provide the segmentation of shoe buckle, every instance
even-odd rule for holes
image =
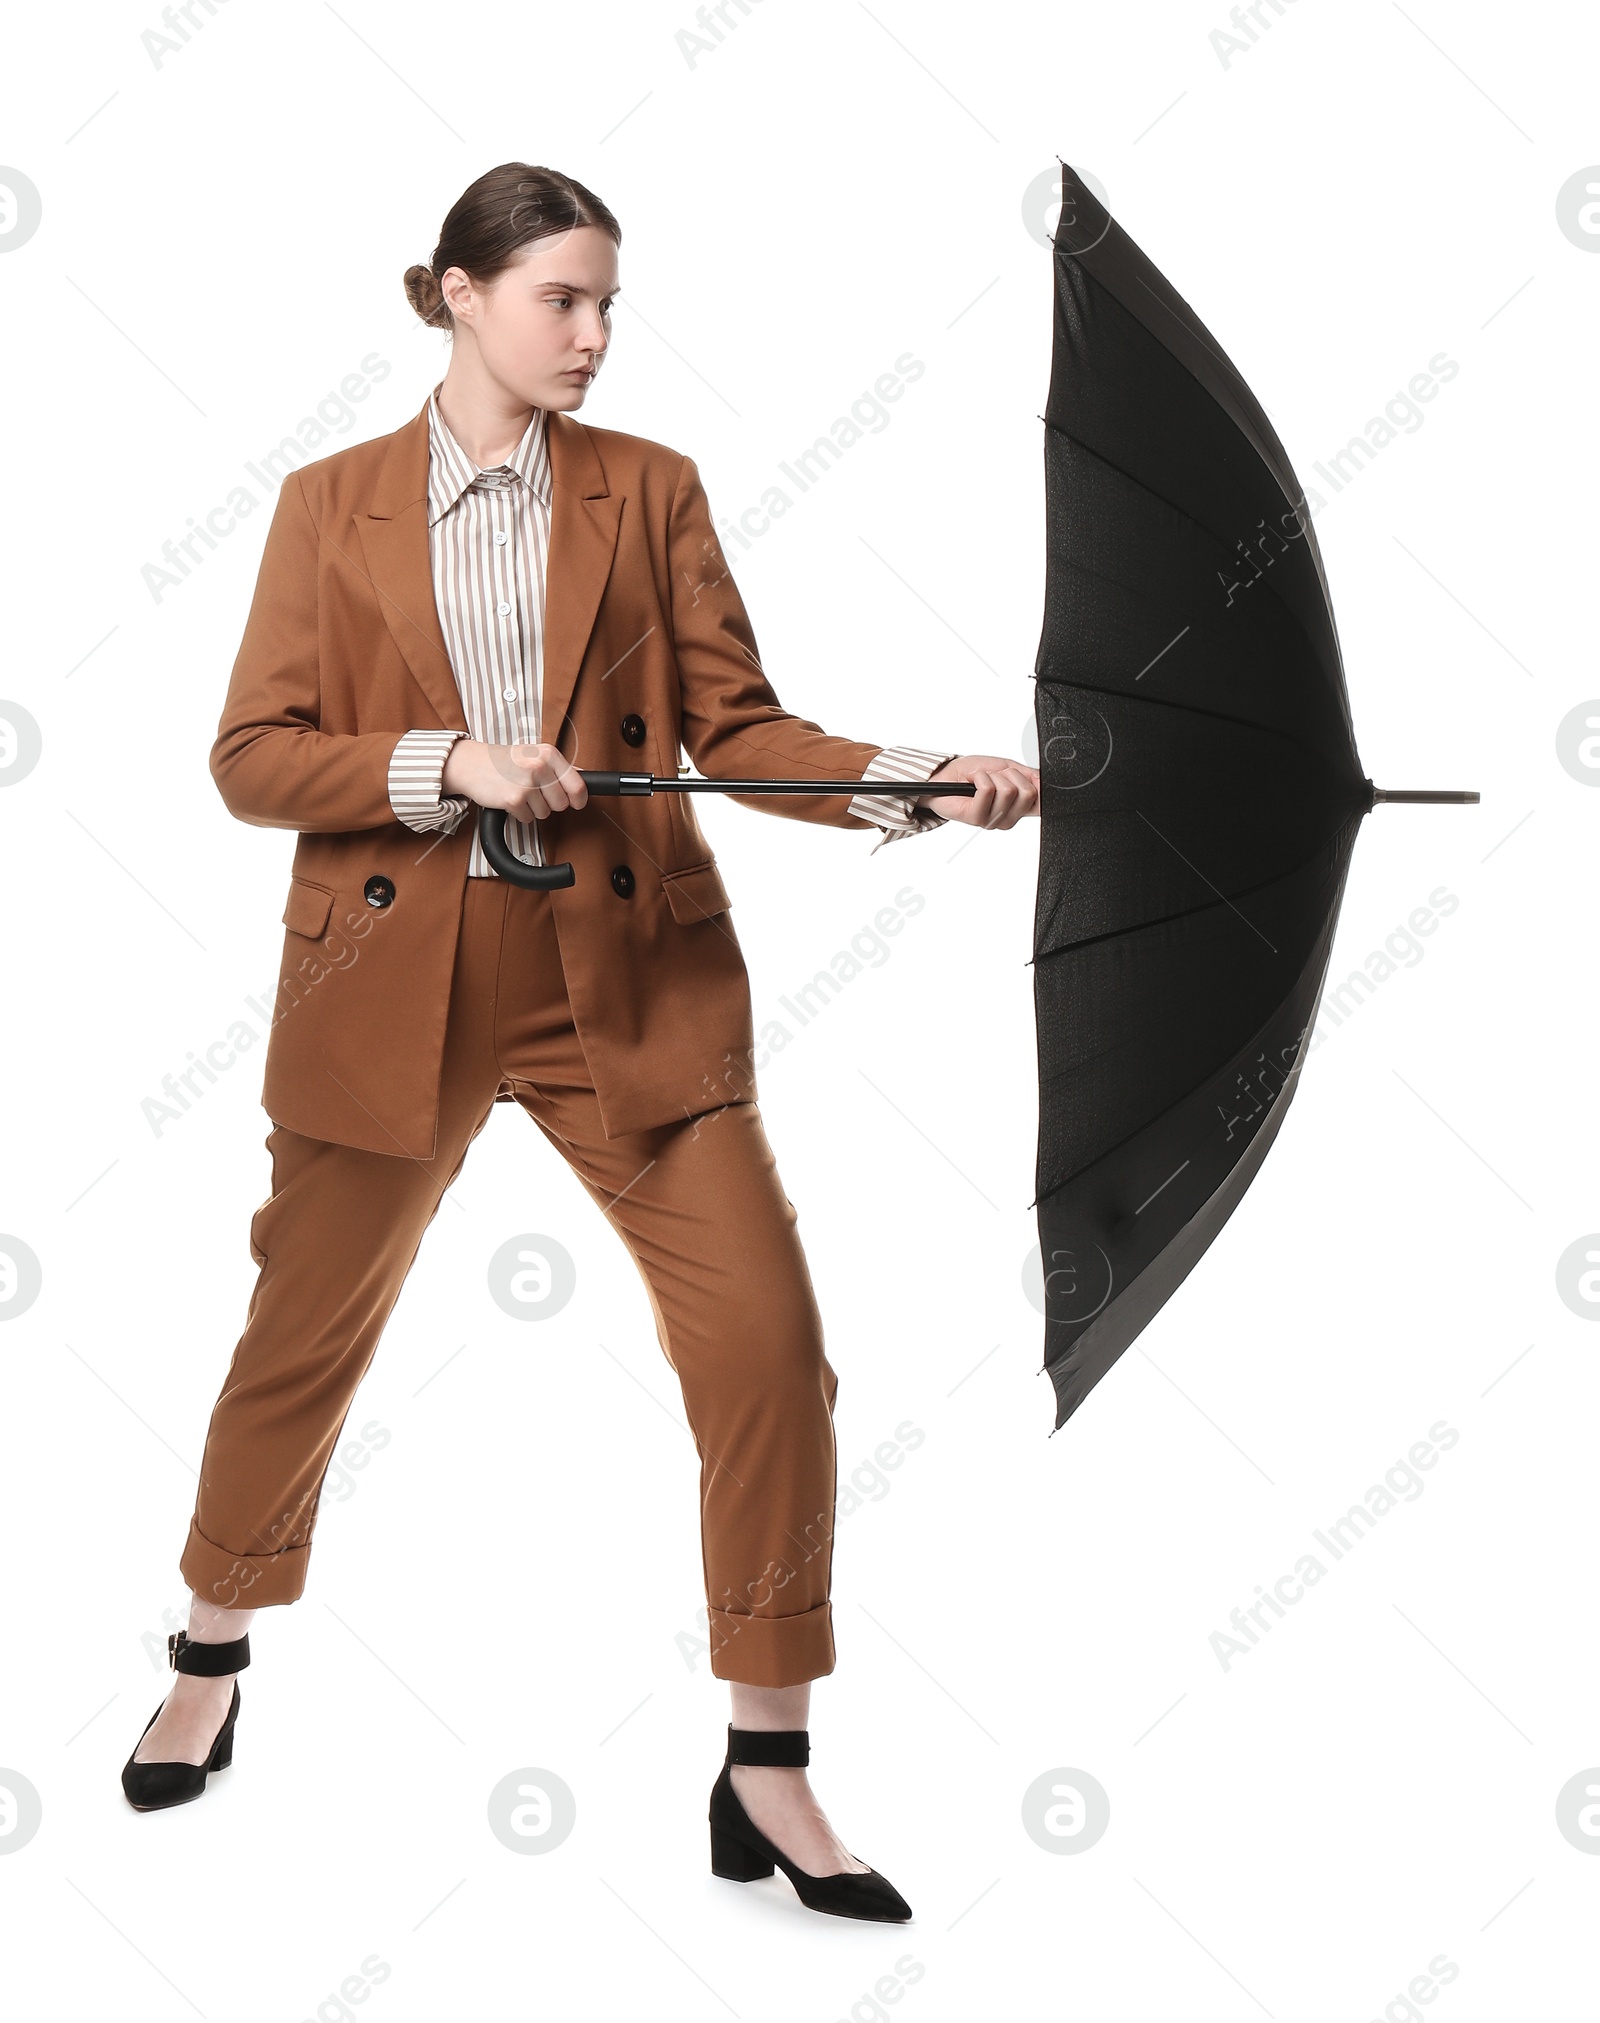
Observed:
[[[187,1645],[187,1631],[174,1632],[168,1636],[169,1670],[178,1671],[177,1659],[180,1649]]]

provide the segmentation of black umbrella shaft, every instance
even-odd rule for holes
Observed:
[[[735,779],[671,776],[616,771],[579,769],[589,794],[608,795],[646,795],[661,791],[763,794],[805,794],[826,793],[914,795],[975,795],[976,783],[879,780]]]
[[[589,794],[645,796],[660,791],[766,794],[893,794],[911,796],[975,795],[976,783],[958,782],[776,779],[718,779],[579,769]],[[496,875],[524,889],[548,890],[572,886],[575,876],[572,864],[564,862],[530,865],[512,852],[506,838],[506,811],[481,806],[477,817],[480,846]]]

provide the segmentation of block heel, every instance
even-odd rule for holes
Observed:
[[[713,1874],[720,1878],[741,1882],[763,1879],[774,1874],[776,1862],[714,1825],[711,1830],[711,1862]]]

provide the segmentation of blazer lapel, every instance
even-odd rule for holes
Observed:
[[[622,499],[609,493],[603,468],[586,429],[570,417],[553,409],[547,416],[547,442],[551,471],[551,522],[545,593],[541,733],[545,742],[556,742],[571,699],[614,557]],[[432,576],[427,524],[428,424],[426,402],[416,417],[392,434],[368,508],[353,519],[365,569],[397,647],[445,728],[468,730],[458,686],[440,626]]]
[[[552,482],[551,522],[545,601],[540,723],[543,742],[558,743],[613,561],[618,535],[622,497],[609,492],[604,471],[588,431],[569,415],[551,409],[547,416],[547,440]]]
[[[427,488],[429,449],[427,402],[416,416],[388,438],[388,447],[368,508],[353,518],[365,561],[365,571],[374,588],[391,635],[445,728],[468,730],[459,690],[439,621],[432,577],[427,520]]]

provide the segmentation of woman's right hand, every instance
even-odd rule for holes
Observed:
[[[584,807],[589,794],[580,772],[553,744],[494,745],[465,738],[456,740],[447,754],[442,777],[442,791],[448,795],[462,796],[482,807],[500,809],[525,822],[545,818],[557,810]]]

